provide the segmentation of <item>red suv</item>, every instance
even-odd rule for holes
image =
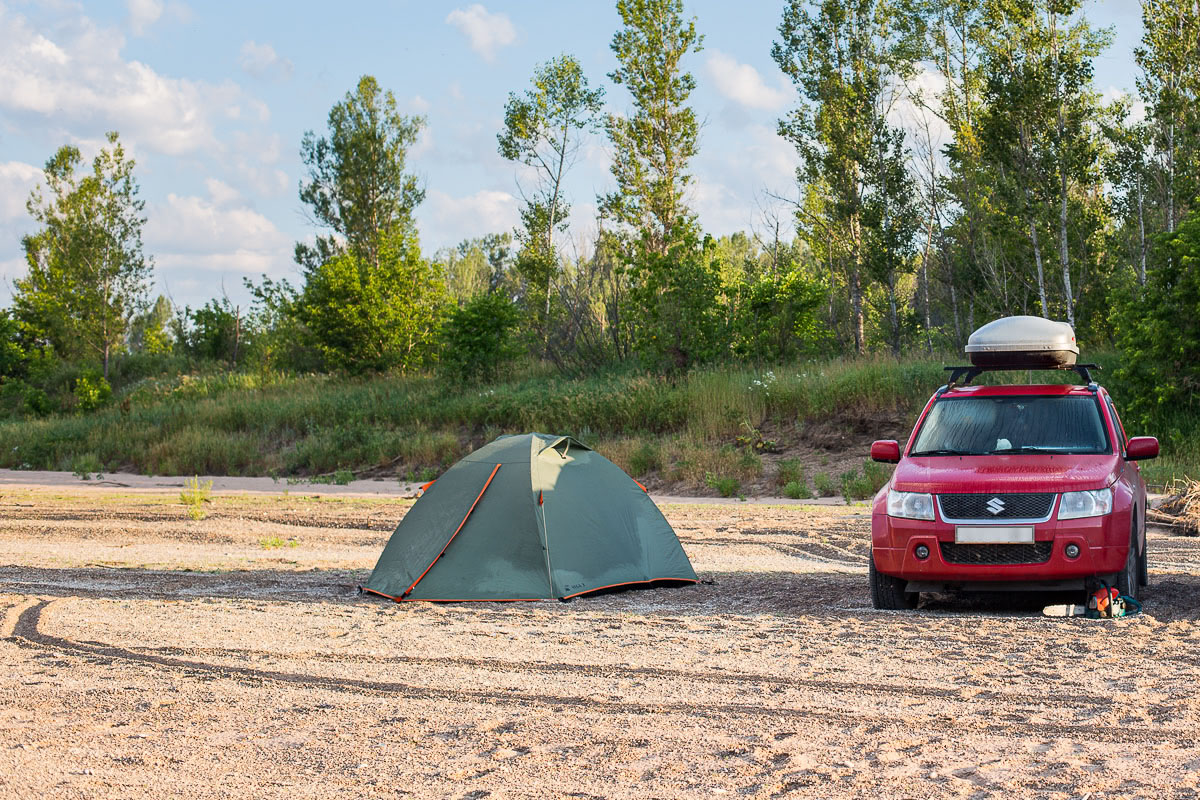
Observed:
[[[1158,456],[1159,446],[1155,437],[1127,438],[1108,392],[1092,381],[1086,365],[1073,366],[1088,385],[957,386],[990,367],[960,367],[926,405],[903,453],[895,440],[874,442],[870,451],[873,460],[898,464],[890,481],[874,498],[872,516],[872,551],[869,570],[873,606],[882,609],[915,608],[920,593],[953,590],[1040,590],[1089,589],[1103,579],[1134,598],[1148,581],[1144,525],[1147,494],[1137,461]]]

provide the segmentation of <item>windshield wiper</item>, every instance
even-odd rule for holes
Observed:
[[[932,449],[914,452],[909,454],[910,457],[937,456],[954,456],[983,455],[977,452],[951,449]]]
[[[1044,454],[1073,454],[1077,452],[1071,449],[1037,446],[1023,446],[998,449],[991,451],[990,455],[1031,453]]]

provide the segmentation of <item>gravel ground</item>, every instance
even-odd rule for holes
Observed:
[[[705,585],[631,592],[561,603],[392,604],[356,594],[408,500],[273,494],[215,496],[203,521],[189,520],[174,495],[114,489],[74,492],[7,487],[0,498],[0,796],[33,798],[216,797],[577,797],[1162,798],[1200,795],[1200,696],[1196,688],[1200,638],[1200,540],[1151,533],[1151,577],[1144,616],[1111,622],[1041,617],[1042,597],[927,598],[919,612],[871,611],[866,585],[869,522],[864,507],[671,504],[663,507]]]

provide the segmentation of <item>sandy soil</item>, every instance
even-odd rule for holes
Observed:
[[[1041,617],[1042,598],[927,599],[919,612],[872,612],[865,587],[868,523],[865,507],[670,505],[663,507],[706,585],[632,592],[562,603],[400,605],[358,597],[356,591],[409,502],[401,499],[268,494],[215,497],[202,521],[191,521],[172,494],[109,489],[84,492],[3,487],[0,507],[0,796],[37,798],[628,797],[1148,798],[1197,797],[1200,780],[1200,624],[1200,540],[1151,534],[1152,580],[1144,616],[1115,622]]]

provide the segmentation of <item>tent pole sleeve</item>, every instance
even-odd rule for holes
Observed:
[[[502,464],[496,464],[490,475],[459,525],[438,554],[417,578],[399,597],[403,598],[407,596],[425,576],[435,563],[446,551],[453,540],[465,525],[471,514],[500,468]]]

